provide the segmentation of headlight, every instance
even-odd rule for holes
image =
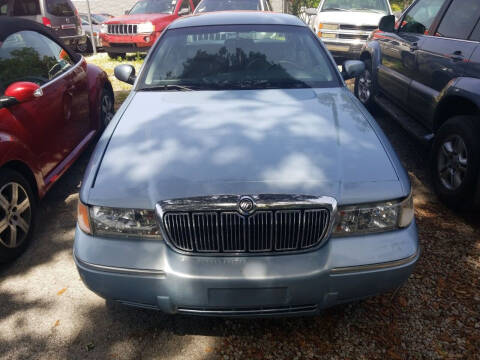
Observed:
[[[151,210],[146,210],[115,208],[96,206],[89,208],[89,218],[91,226],[91,231],[94,235],[103,236],[143,237],[161,239],[161,234],[159,229],[155,212]],[[81,225],[80,219],[86,218],[84,214],[80,214],[82,218],[79,217],[79,225]],[[82,230],[85,228],[81,226]]]
[[[146,22],[148,23],[142,23],[138,25],[137,29],[138,33],[142,33],[147,34],[153,33],[155,30],[155,26],[150,22]]]
[[[324,24],[320,23],[318,26],[318,29],[321,30],[321,29],[326,30],[337,30],[339,29],[339,25],[337,24]]]
[[[108,25],[106,24],[101,24],[100,32],[103,33],[107,33],[108,31]]]
[[[339,207],[337,218],[333,235],[339,236],[364,234],[388,231],[409,226],[414,217],[413,199],[411,195],[402,201],[393,201],[371,205],[349,206]]]

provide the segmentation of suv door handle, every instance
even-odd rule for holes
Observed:
[[[419,43],[415,42],[411,44],[410,47],[410,52],[414,52],[420,48],[418,48],[418,44]]]
[[[461,50],[458,50],[456,51],[450,55],[450,58],[454,61],[463,61],[464,59],[464,58],[463,54]]]

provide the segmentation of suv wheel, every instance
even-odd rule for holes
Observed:
[[[370,110],[373,110],[374,106],[374,98],[376,91],[372,73],[372,64],[370,60],[365,60],[365,71],[359,76],[355,80],[355,84],[354,91],[355,95],[363,104],[366,107]]]
[[[30,242],[35,218],[35,199],[29,183],[22,175],[15,171],[5,169],[0,171],[0,263],[11,261],[20,255],[26,248]]]
[[[108,55],[110,58],[115,60],[119,58],[124,59],[126,58],[126,53],[108,53]]]
[[[431,173],[434,187],[440,199],[452,208],[461,209],[468,209],[472,207],[474,203],[474,198],[480,165],[480,144],[476,139],[480,133],[480,119],[469,116],[458,116],[450,119],[440,128],[437,134],[432,148],[431,159]]]
[[[83,54],[84,53],[91,54],[93,51],[93,47],[89,38],[87,38],[87,41],[83,44],[77,44],[77,50],[78,52]]]

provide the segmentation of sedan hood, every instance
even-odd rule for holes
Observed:
[[[374,128],[356,100],[346,88],[327,89],[161,92],[136,92],[132,97],[115,130],[105,152],[96,176],[88,191],[88,203],[117,207],[152,208],[160,200],[186,197],[225,194],[281,194],[326,195],[335,197],[340,204],[392,199],[406,196],[391,160],[395,153],[386,151],[377,134],[381,130]]]

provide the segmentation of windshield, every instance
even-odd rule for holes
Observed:
[[[174,11],[177,1],[178,0],[143,0],[136,3],[130,11],[129,14],[150,14],[159,13],[172,14]]]
[[[368,11],[375,12],[388,13],[388,7],[385,0],[325,0],[323,4],[322,11]]]
[[[216,11],[241,10],[261,10],[260,0],[202,0],[195,10],[195,13],[200,13]]]
[[[260,25],[231,25],[229,26],[212,26],[185,28],[168,30],[161,39],[150,58],[139,82],[138,90],[166,90],[170,89],[183,90],[187,88],[192,90],[290,88],[329,87],[339,86],[339,82],[332,64],[319,42],[307,27]]]
[[[51,15],[62,17],[60,16],[65,16],[70,17],[75,15],[74,10],[73,4],[68,0],[47,0],[46,4],[48,13],[53,14]]]

